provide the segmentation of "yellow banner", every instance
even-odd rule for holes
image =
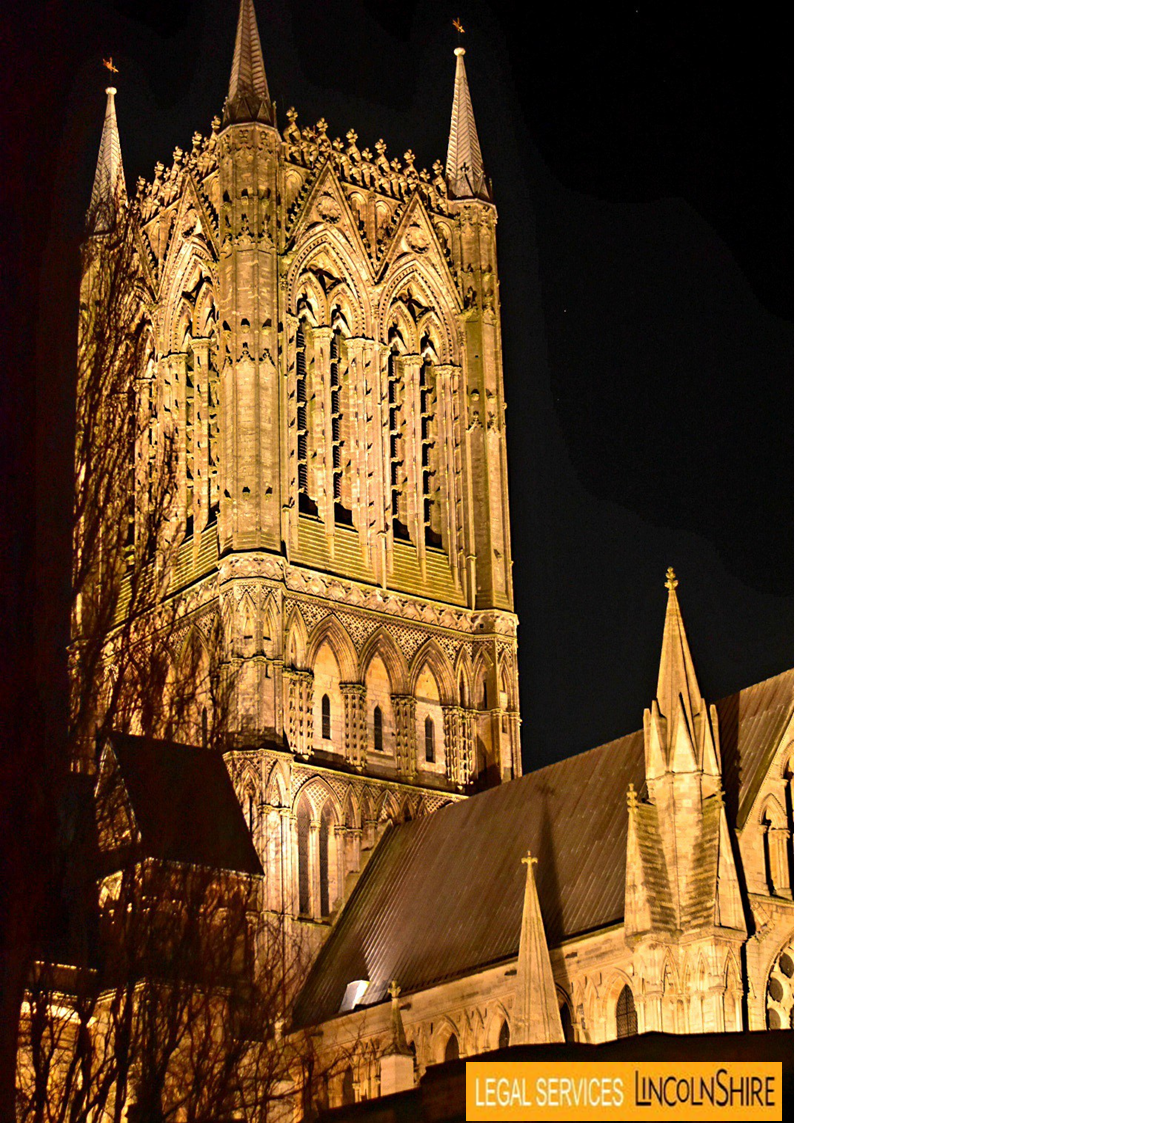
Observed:
[[[468,1062],[467,1067],[467,1121],[690,1120],[782,1120],[782,1065],[778,1062]]]

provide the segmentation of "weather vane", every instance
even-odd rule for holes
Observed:
[[[102,60],[103,65],[109,72],[114,74],[119,72],[117,67],[114,65],[112,57],[110,56]]]
[[[458,18],[454,18],[451,23],[455,29],[461,36],[465,34],[465,30],[460,19]]]

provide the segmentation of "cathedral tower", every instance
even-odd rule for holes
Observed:
[[[195,741],[217,727],[264,866],[266,909],[317,922],[337,909],[368,848],[388,825],[520,774],[518,679],[510,548],[500,312],[492,190],[483,165],[463,54],[458,47],[447,163],[420,170],[411,150],[394,157],[383,140],[364,146],[354,130],[331,137],[324,119],[304,128],[292,108],[279,120],[265,68],[253,3],[241,0],[227,97],[221,115],[126,201],[107,170],[120,162],[102,142],[93,213],[120,206],[137,232],[148,294],[143,311],[153,346],[147,425],[172,435],[179,460],[172,521],[179,543],[166,588],[182,663],[206,666],[224,689],[203,699],[182,737]]]

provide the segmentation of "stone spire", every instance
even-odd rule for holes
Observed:
[[[464,62],[465,49],[458,46],[455,50],[456,62],[454,96],[446,170],[446,176],[450,196],[459,199],[479,199],[491,203],[490,186],[485,175]]]
[[[665,583],[668,593],[656,697],[651,710],[651,720],[645,722],[649,734],[647,750],[648,777],[654,776],[666,770],[677,772],[701,772],[710,777],[719,778],[719,764],[710,713],[700,692],[676,592],[678,583],[673,570],[668,568]]]
[[[228,95],[223,112],[224,126],[244,122],[258,122],[274,124],[273,113],[252,0],[241,0]]]
[[[529,853],[522,861],[527,870],[510,1041],[511,1045],[535,1043],[562,1043],[564,1039],[551,963],[535,883],[533,867],[539,861]]]
[[[105,89],[107,100],[92,196],[86,219],[89,232],[93,234],[109,232],[115,224],[117,211],[126,201],[127,196],[114,99],[116,88],[110,86]]]

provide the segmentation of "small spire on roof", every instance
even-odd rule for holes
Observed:
[[[456,65],[454,96],[447,159],[445,172],[450,196],[458,199],[473,198],[491,202],[490,186],[485,176],[464,61],[465,47],[457,46],[454,50]],[[454,23],[460,33],[464,32],[457,19]]]
[[[698,714],[704,705],[699,688],[676,592],[679,582],[670,566],[666,572],[665,585],[668,595],[656,700],[663,715],[671,719],[676,713],[681,702],[689,719]]]
[[[240,122],[258,122],[274,124],[272,107],[254,9],[253,0],[241,0],[228,94],[223,113],[224,126]]]
[[[92,196],[87,215],[87,224],[90,233],[107,233],[115,226],[117,210],[126,203],[127,196],[114,98],[117,91],[115,87],[110,86],[105,89],[107,99]]]
[[[555,1043],[565,1041],[549,952],[535,883],[534,868],[538,861],[530,852],[521,861],[526,867],[526,877],[510,1041],[511,1045],[534,1043]]]
[[[667,568],[665,584],[668,593],[657,688],[650,721],[645,719],[646,741],[646,768],[649,781],[670,769],[675,772],[700,771],[713,778],[720,774],[710,713],[700,690],[677,596],[678,581],[672,568]]]

